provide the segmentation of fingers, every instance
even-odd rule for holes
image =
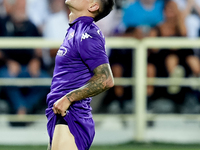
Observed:
[[[63,111],[58,108],[57,108],[54,104],[52,109],[55,115],[56,114],[62,114],[60,115],[64,117],[65,115],[66,117],[67,111]]]
[[[60,109],[55,105],[57,104],[54,104],[52,110],[53,108],[53,112],[56,114],[61,114],[60,111]]]
[[[62,114],[60,115],[65,116],[66,115],[66,111],[69,107],[70,105],[68,101],[65,100],[67,99],[66,96],[64,96],[58,100],[53,104],[53,108],[52,109],[55,114]]]
[[[68,111],[63,111],[65,112],[61,112],[61,116],[63,117],[66,116],[67,112]]]
[[[61,114],[62,117],[66,116],[67,112],[65,111],[61,111],[61,112],[55,108],[53,107],[52,109],[55,115],[56,114]]]
[[[54,114],[58,114],[57,110],[55,110],[57,109],[53,107],[52,109],[54,113]]]

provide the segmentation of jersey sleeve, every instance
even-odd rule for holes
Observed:
[[[92,29],[94,30],[90,30],[82,34],[82,35],[79,47],[79,52],[81,57],[84,62],[89,68],[92,71],[97,67],[100,65],[107,63],[109,63],[108,58],[107,54],[106,56],[105,44],[105,40],[100,31],[101,30],[96,30]]]

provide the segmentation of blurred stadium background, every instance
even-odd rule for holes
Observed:
[[[132,56],[132,71],[134,75],[133,77],[125,77],[115,78],[115,85],[132,86],[132,99],[126,105],[127,112],[123,113],[117,112],[118,106],[113,103],[109,113],[100,113],[96,112],[100,105],[103,97],[107,94],[106,92],[94,97],[92,103],[94,118],[96,125],[96,135],[91,150],[183,150],[195,150],[200,149],[200,108],[199,103],[189,103],[188,106],[190,110],[190,113],[176,113],[168,111],[174,108],[168,101],[162,100],[161,103],[154,106],[154,111],[147,109],[147,101],[146,86],[151,85],[159,87],[163,87],[171,85],[176,86],[200,88],[200,77],[175,78],[171,79],[167,78],[146,78],[147,58],[147,50],[150,48],[190,48],[199,50],[200,46],[200,39],[196,38],[193,39],[185,37],[161,38],[146,38],[140,39],[124,37],[106,37],[107,49],[134,49]],[[10,108],[4,100],[0,100],[0,150],[43,150],[47,148],[48,138],[46,127],[45,107],[40,108],[36,113],[32,114],[22,115],[10,114],[8,109]],[[39,48],[44,50],[53,49],[58,49],[61,43],[61,40],[41,38],[8,37],[0,37],[0,49],[19,48],[26,49],[30,48],[35,49]],[[13,78],[0,78],[0,93],[2,87],[11,86],[20,86],[18,87],[28,86],[49,87],[51,82],[51,78]],[[116,0],[117,10],[133,0]]]

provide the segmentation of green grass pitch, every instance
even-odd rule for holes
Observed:
[[[130,142],[132,143],[129,143],[121,145],[103,146],[93,146],[89,149],[92,150],[200,150],[200,145],[187,145],[183,144],[181,145],[173,144],[169,144],[151,143],[147,144],[147,143],[144,144],[140,143],[136,143]],[[0,145],[0,150],[46,150],[47,148],[47,146],[6,146]]]

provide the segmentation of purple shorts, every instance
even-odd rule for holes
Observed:
[[[93,120],[91,116],[93,115],[89,114],[88,116],[82,117],[78,116],[77,114],[72,111],[69,110],[66,116],[63,118],[66,122],[71,132],[75,139],[76,144],[79,150],[89,150],[90,147],[93,141],[95,133],[95,125]],[[46,111],[46,115],[48,120],[47,127],[48,132],[50,139],[50,144],[51,146],[54,131],[57,120],[57,115],[55,115],[52,109],[53,108],[47,108]]]

